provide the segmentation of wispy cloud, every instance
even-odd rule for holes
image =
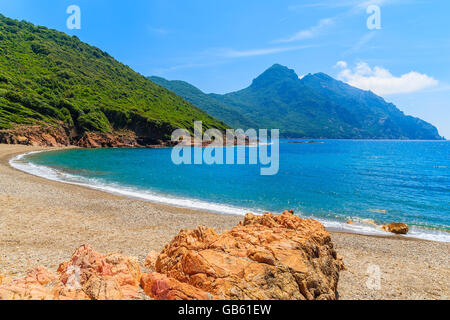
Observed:
[[[161,35],[165,35],[171,32],[168,29],[156,27],[148,26],[148,30],[152,33],[158,34]]]
[[[153,71],[154,75],[155,74],[161,75],[185,69],[198,68],[206,67],[210,67],[222,64],[225,62],[221,61],[213,61],[215,62],[203,63],[188,63],[180,64],[165,68],[158,68]]]
[[[326,28],[333,24],[334,24],[334,18],[324,18],[326,19],[321,19],[317,24],[307,29],[304,29],[299,31],[293,35],[287,38],[275,40],[274,43],[289,43],[303,40],[313,38],[317,36]]]
[[[348,68],[346,61],[340,61],[335,65],[341,69],[337,78],[351,85],[364,90],[370,90],[375,93],[380,95],[399,94],[410,93],[420,91],[424,89],[437,86],[440,83],[435,79],[427,75],[412,71],[408,73],[399,76],[395,76],[388,70],[379,66],[371,67],[365,62],[357,63],[353,69]]]
[[[258,56],[274,54],[283,52],[294,51],[313,47],[313,45],[305,45],[301,46],[297,46],[279,47],[268,48],[250,49],[246,50],[224,49],[220,49],[216,50],[216,55],[221,57],[232,58],[236,58],[247,57]]]
[[[358,52],[364,47],[375,37],[376,33],[376,31],[372,31],[368,33],[367,33],[360,38],[350,49],[344,52],[344,55],[352,54]]]
[[[334,8],[351,7],[359,9],[366,9],[370,5],[375,5],[382,6],[394,4],[406,4],[411,3],[416,1],[412,0],[342,0],[338,1],[334,0],[324,0],[320,1],[313,1],[308,3],[304,3],[296,5],[292,5],[287,8],[292,11],[296,11],[301,10],[307,8]]]

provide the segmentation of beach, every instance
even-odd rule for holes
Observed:
[[[101,253],[116,252],[137,257],[142,264],[149,251],[154,250],[158,252],[182,229],[193,229],[200,225],[208,226],[219,232],[232,228],[242,220],[242,216],[224,215],[179,208],[127,198],[83,187],[48,180],[19,171],[10,167],[9,160],[16,155],[43,149],[38,147],[11,145],[0,145],[0,274],[14,277],[22,275],[32,267],[39,265],[55,270],[60,262],[67,260],[80,245],[88,243]],[[338,291],[341,299],[450,299],[450,243],[445,243],[394,237],[383,237],[331,232],[332,238],[338,253],[343,258],[346,268],[340,275]],[[373,278],[380,275],[379,285],[373,285]]]

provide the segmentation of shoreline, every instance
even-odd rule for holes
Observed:
[[[16,276],[39,264],[54,270],[57,263],[68,259],[76,248],[85,243],[89,243],[100,252],[117,252],[136,257],[142,263],[150,250],[160,251],[182,229],[193,229],[200,225],[205,225],[221,232],[236,225],[244,217],[205,212],[128,198],[84,187],[54,181],[28,174],[9,166],[9,160],[16,155],[48,148],[8,145],[0,145],[0,273]],[[347,269],[341,273],[339,288],[341,299],[448,299],[450,295],[450,269],[448,265],[450,253],[450,244],[395,236],[376,236],[330,231],[332,239],[339,254],[343,257]],[[366,285],[369,275],[367,271],[372,264],[381,267],[381,290],[368,289]]]
[[[7,164],[11,167],[21,172],[50,181],[77,186],[135,200],[143,201],[147,201],[151,203],[181,209],[194,210],[199,212],[242,217],[249,212],[256,214],[260,214],[268,210],[260,210],[257,212],[253,210],[229,205],[193,199],[160,194],[148,193],[144,191],[99,184],[97,185],[84,182],[59,178],[55,176],[60,172],[49,167],[41,166],[35,167],[41,170],[43,169],[49,172],[42,172],[37,173],[30,170],[30,165],[24,164],[23,166],[17,163],[14,166],[13,161],[17,161],[24,157],[31,154],[43,152],[76,149],[80,147],[36,147],[37,150],[25,153],[17,153],[11,154]],[[319,220],[329,232],[362,235],[366,236],[428,241],[445,242],[450,242],[448,239],[438,239],[436,233],[439,232],[446,234],[446,230],[438,229],[428,229],[424,228],[414,229],[420,234],[415,234],[411,232],[407,235],[398,235],[390,234],[375,225],[360,223],[349,225],[342,221],[328,220],[312,216],[308,218]]]

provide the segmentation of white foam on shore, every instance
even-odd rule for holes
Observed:
[[[393,234],[385,231],[380,227],[362,223],[349,224],[337,221],[326,220],[316,219],[323,223],[326,228],[332,231],[351,233],[361,234],[365,235],[384,236],[392,236]],[[408,234],[399,236],[400,237],[410,238],[434,241],[441,242],[450,242],[450,232],[438,230],[424,229],[413,226],[410,226],[410,230]]]
[[[36,176],[51,180],[90,188],[128,197],[135,199],[144,200],[156,203],[169,205],[178,207],[231,215],[244,215],[250,212],[257,214],[262,212],[254,212],[254,210],[208,202],[189,198],[177,197],[129,187],[114,183],[106,183],[98,179],[92,178],[87,178],[67,173],[50,167],[34,164],[24,159],[27,155],[35,154],[44,151],[37,151],[19,155],[9,161],[10,165],[14,168]]]
[[[215,203],[187,198],[171,196],[124,186],[119,184],[109,183],[93,178],[86,178],[81,176],[73,175],[50,167],[34,164],[24,158],[29,155],[39,153],[45,151],[37,151],[19,155],[9,161],[10,165],[14,168],[36,176],[45,178],[51,180],[85,187],[131,198],[178,207],[231,215],[240,215],[244,216],[246,213],[263,214],[262,210],[249,209]],[[360,234],[364,235],[387,236],[392,236],[392,234],[385,231],[379,227],[364,223],[348,224],[343,222],[312,217],[323,223],[326,228],[333,231]],[[408,235],[401,237],[414,238],[442,242],[450,242],[450,232],[417,228],[412,226]]]

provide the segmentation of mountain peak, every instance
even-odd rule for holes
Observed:
[[[269,68],[259,76],[253,81],[252,86],[263,87],[274,83],[275,82],[294,80],[298,80],[299,78],[295,71],[284,66],[279,64],[275,64]]]
[[[327,74],[326,74],[322,72],[312,74],[310,72],[309,74],[302,78],[302,80],[306,81],[317,80],[330,82],[331,81],[339,81],[335,79]]]
[[[382,98],[352,86],[323,73],[306,74],[301,80],[294,71],[279,64],[275,64],[254,80],[251,86],[241,90],[223,95],[198,95],[192,91],[188,92],[175,86],[169,87],[177,89],[177,93],[210,113],[214,116],[235,128],[281,128],[281,137],[300,138],[361,139],[441,139],[437,130],[434,126],[419,119],[406,116],[392,104],[388,103]]]

